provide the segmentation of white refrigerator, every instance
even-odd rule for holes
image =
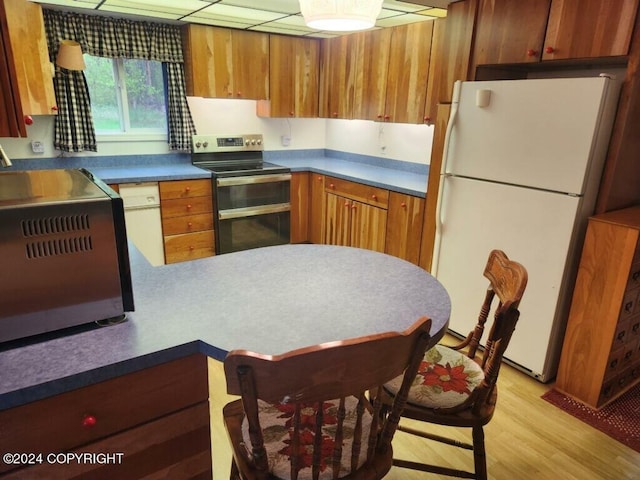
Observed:
[[[529,272],[528,285],[520,305],[520,320],[505,356],[510,363],[543,382],[555,377],[587,219],[593,212],[619,95],[619,85],[607,76],[585,78],[568,78],[467,82],[456,82],[445,142],[438,201],[437,224],[432,272],[449,291],[452,303],[450,330],[465,336],[475,325],[488,281],[481,275],[491,249],[501,249],[512,259],[522,263]]]

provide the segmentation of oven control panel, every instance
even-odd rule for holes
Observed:
[[[194,135],[192,138],[193,153],[227,152],[260,151],[264,150],[263,143],[263,138],[262,134],[226,135],[220,135],[209,134],[205,135]]]

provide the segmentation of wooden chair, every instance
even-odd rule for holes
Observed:
[[[503,356],[516,326],[519,316],[518,306],[526,287],[528,276],[526,269],[517,262],[510,261],[502,251],[495,250],[490,253],[484,272],[489,284],[480,312],[477,324],[464,341],[457,345],[449,347],[438,345],[426,352],[411,390],[402,416],[424,422],[455,427],[472,428],[472,445],[400,425],[399,430],[426,438],[473,451],[474,461],[474,473],[430,464],[394,459],[395,466],[463,478],[487,479],[483,426],[489,422],[493,415],[497,398],[497,380]],[[494,297],[499,298],[493,323],[481,355],[476,358],[487,319]],[[382,400],[385,406],[392,405],[403,379],[397,378],[385,385]],[[425,458],[429,459],[429,451],[425,449]]]
[[[425,351],[429,346],[431,321],[424,316],[403,333],[392,332],[313,346],[274,356],[239,350],[230,352],[224,362],[228,393],[242,396],[240,400],[233,401],[224,407],[223,415],[233,452],[231,479],[381,479],[392,466],[391,442],[410,386]],[[399,393],[384,417],[380,415],[381,403],[370,402],[365,394],[370,389],[381,390],[383,384],[406,371]]]

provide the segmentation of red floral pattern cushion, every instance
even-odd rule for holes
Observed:
[[[258,400],[260,423],[262,427],[270,472],[278,479],[290,479],[290,456],[292,447],[294,404],[281,403],[273,404]],[[322,452],[320,480],[333,479],[332,463],[338,419],[339,400],[323,402]],[[303,461],[298,476],[299,480],[312,479],[312,455],[315,438],[317,403],[302,407],[300,418],[301,439],[298,448]],[[357,397],[348,397],[345,401],[346,415],[343,426],[343,439],[341,463],[339,478],[349,473],[350,467],[353,437],[356,419]],[[363,417],[360,453],[358,466],[362,465],[365,461],[372,416],[370,406],[368,404]],[[242,427],[242,434],[248,457],[251,458],[251,444],[248,429],[248,423],[245,418]]]
[[[408,403],[429,408],[448,408],[456,406],[464,402],[475,388],[483,381],[484,374],[480,366],[475,362],[463,354],[442,345],[438,345],[426,352],[408,396]],[[402,381],[401,375],[385,385],[386,389],[395,394],[399,391]]]

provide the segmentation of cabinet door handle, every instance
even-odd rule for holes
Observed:
[[[527,54],[528,57],[534,57],[538,55],[538,51],[534,49],[528,49],[526,54]]]
[[[82,420],[82,426],[85,428],[90,428],[94,427],[97,423],[97,420],[95,416],[89,415],[85,415]]]
[[[555,53],[555,51],[554,47],[548,46],[545,49],[545,53],[550,54]]]

